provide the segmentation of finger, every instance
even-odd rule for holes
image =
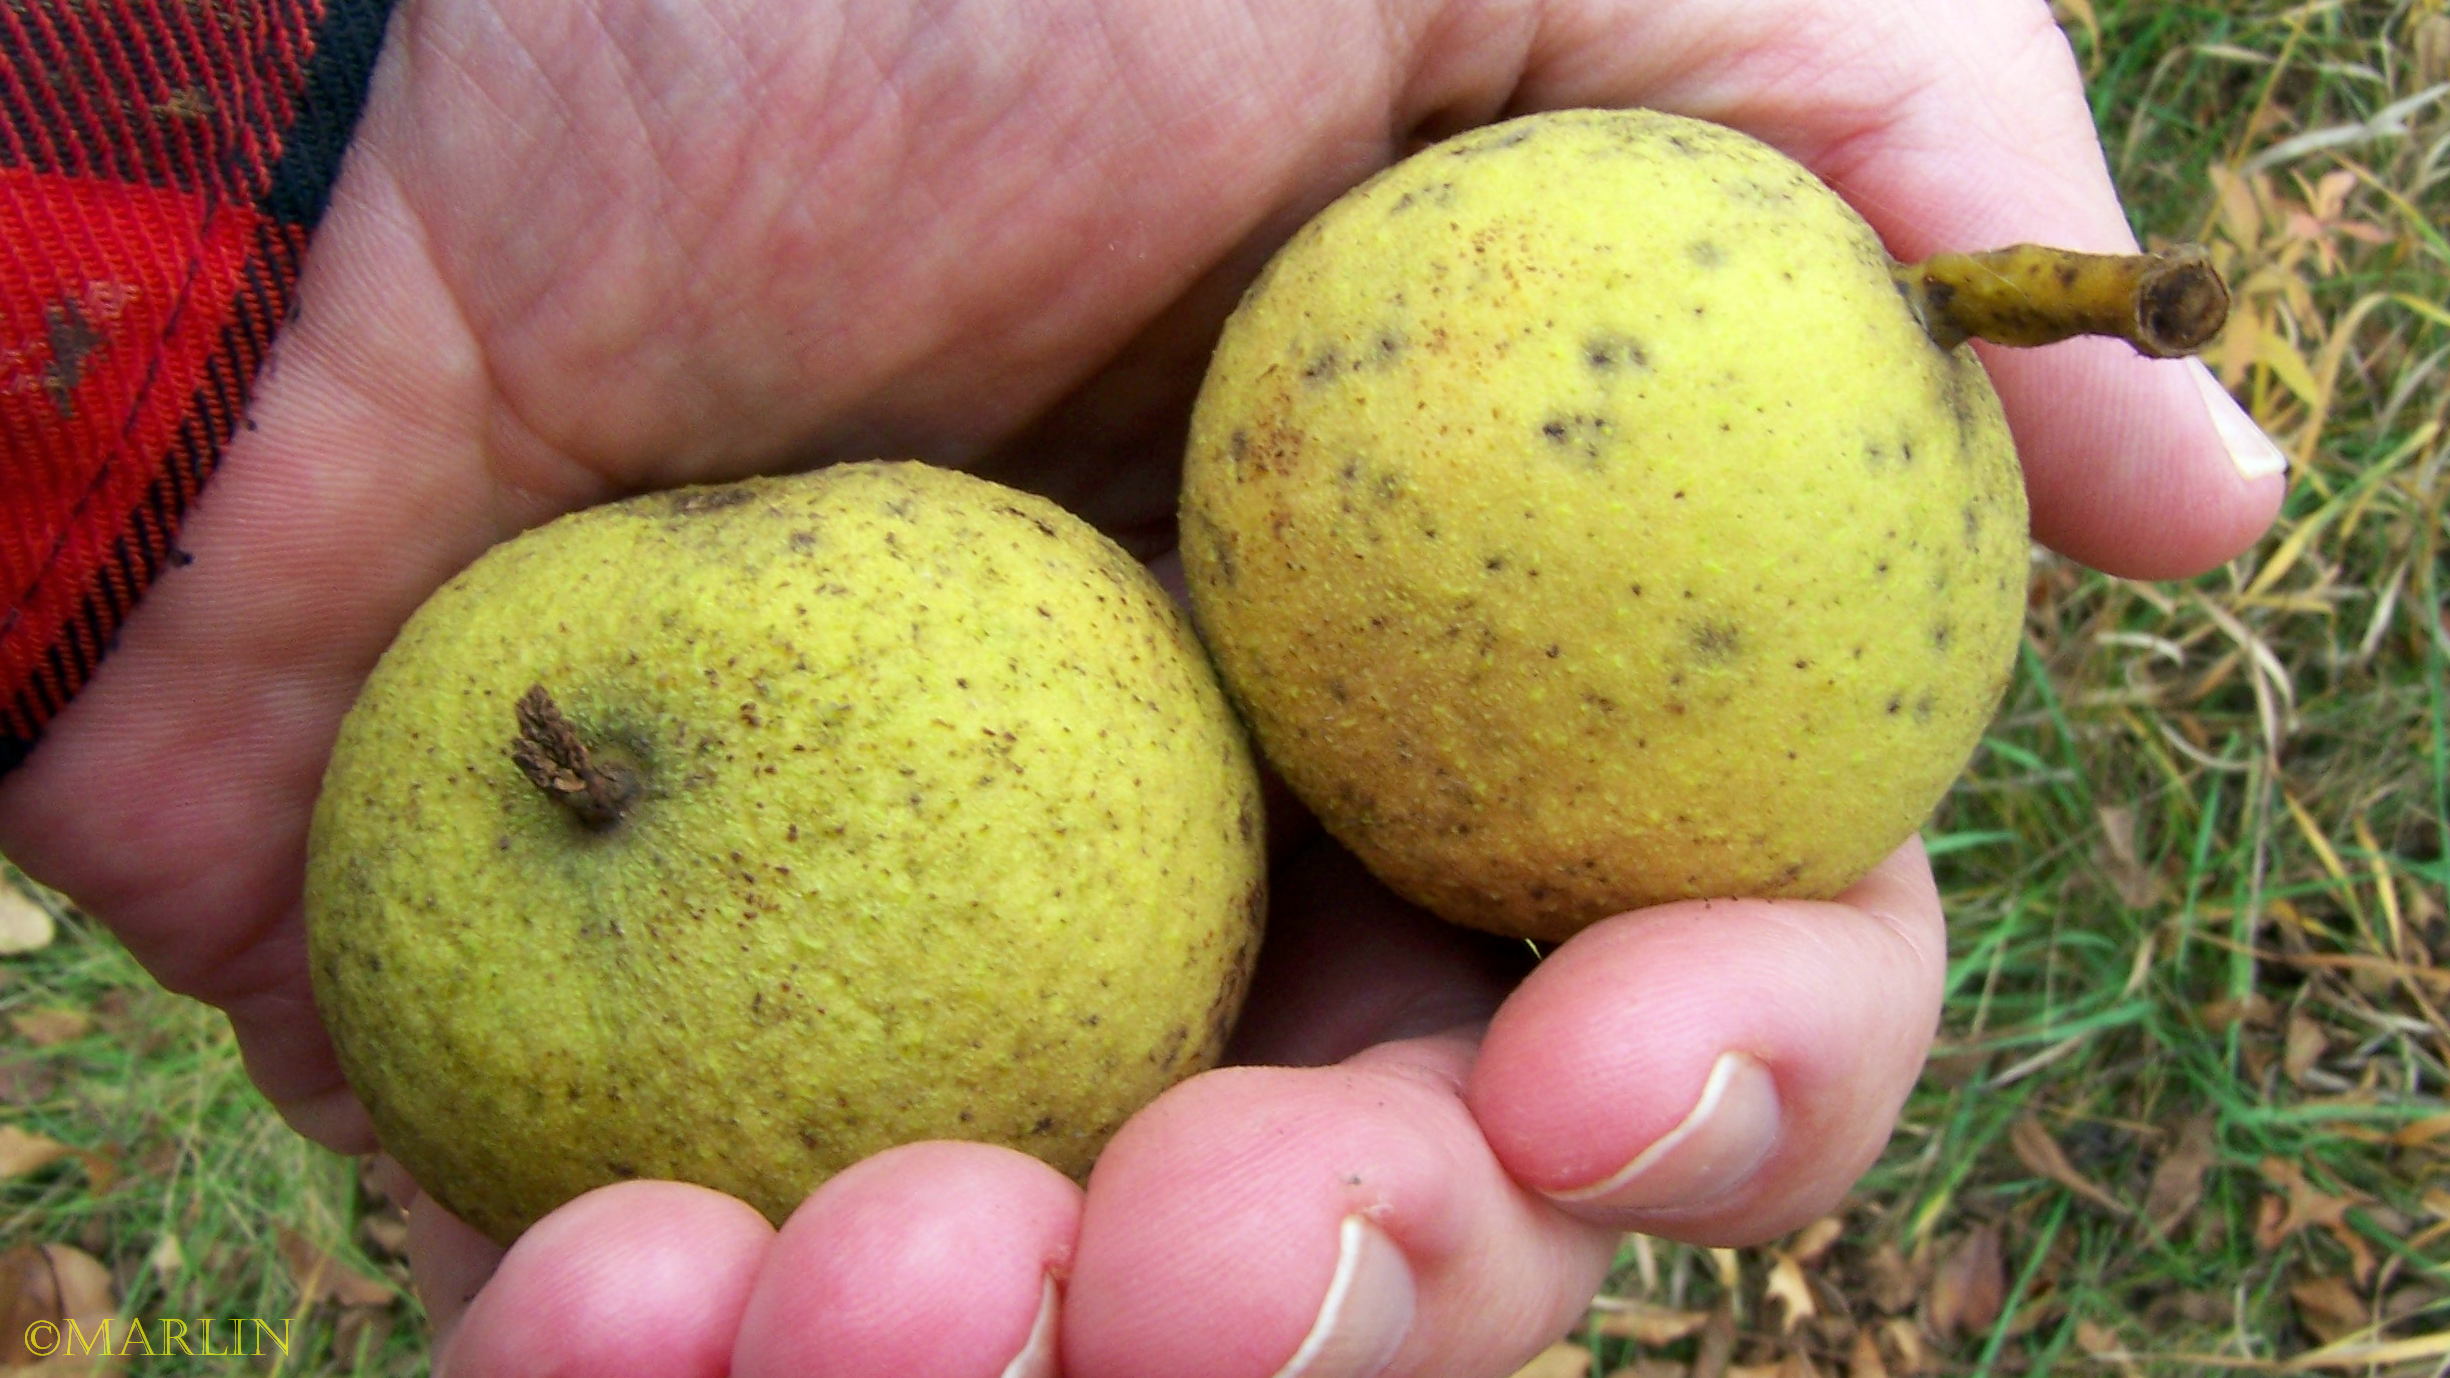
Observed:
[[[728,1373],[733,1344],[749,1294],[775,1233],[746,1203],[705,1189],[671,1182],[634,1182],[598,1189],[563,1206],[537,1223],[506,1253],[439,1353],[436,1372],[446,1378],[570,1376],[574,1378],[719,1378]]]
[[[1946,947],[1938,899],[1920,843],[1910,843],[1835,902],[1700,901],[1666,905],[1604,921],[1569,940],[1536,969],[1492,1022],[1470,1084],[1469,1104],[1497,1157],[1515,1178],[1585,1219],[1713,1246],[1755,1242],[1787,1232],[1831,1210],[1881,1150],[1929,1049],[1942,997]]]
[[[1740,7],[1698,1],[1647,8],[1636,41],[1613,5],[1553,4],[1518,91],[1517,108],[1644,103],[1745,129],[1799,158],[1861,210],[1898,258],[2035,241],[2092,251],[2129,251],[2135,242],[2120,209],[2068,43],[2042,0],[1921,0],[1879,4],[1799,0]],[[2120,576],[2175,577],[2203,571],[2244,550],[2268,527],[2284,491],[2281,454],[2195,363],[2147,360],[2118,342],[2078,341],[2032,350],[1978,348],[1999,390],[2024,464],[2036,538],[2075,558]]]
[[[505,1248],[450,1213],[430,1196],[413,1192],[406,1208],[408,1223],[407,1246],[413,1288],[426,1312],[436,1353],[446,1348],[466,1310],[501,1263]]]
[[[2121,342],[2087,339],[2033,351],[1977,345],[2004,403],[2025,464],[2037,539],[2116,575],[2162,578],[2198,574],[2245,549],[2269,526],[2284,491],[2282,456],[2196,362],[2148,360]],[[1821,171],[1860,206],[1900,257],[2029,241],[2109,253],[2134,247],[2082,93],[2082,80],[2066,40],[2040,0],[1975,5],[1939,0],[1960,32],[1947,47],[1925,40],[1928,77],[1878,125],[1825,152]],[[1895,7],[1886,20],[1901,43],[1945,28],[1932,3]]]
[[[1563,1332],[1586,1307],[1612,1256],[1615,1234],[1568,1217],[1506,1178],[1459,1099],[1473,1053],[1470,1040],[1451,1034],[1380,1045],[1333,1068],[1229,1068],[1184,1082],[1134,1119],[1108,1148],[1091,1179],[1064,1316],[1063,1372],[1077,1378],[1163,1373],[1184,1378],[1508,1373]]]
[[[1864,212],[1899,258],[2036,241],[2089,251],[2124,252],[2134,247],[2084,99],[2081,76],[2064,36],[2041,0],[1924,0],[1915,4],[1857,8],[1861,31],[1839,57],[1868,57],[1877,66],[1832,81],[1873,82],[1891,88],[1828,107],[1860,112],[1854,128],[1833,123],[1803,148],[1807,161]],[[2119,341],[2083,340],[2031,351],[1977,345],[1998,390],[2023,459],[2036,539],[2096,568],[2131,577],[2165,578],[2197,574],[2243,551],[2269,526],[2284,491],[2281,455],[2196,362],[2147,360]]]
[[[1077,1187],[1052,1169],[1015,1151],[978,1144],[933,1142],[903,1146],[869,1158],[829,1180],[796,1211],[778,1234],[741,1322],[734,1360],[736,1378],[926,1374],[954,1378],[1053,1378],[1060,1275],[1069,1264],[1081,1197]]]

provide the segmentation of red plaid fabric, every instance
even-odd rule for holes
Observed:
[[[320,216],[360,108],[392,0],[7,0],[0,4],[0,701],[0,773],[16,765],[98,665],[122,621],[160,568],[181,558],[174,543],[180,523],[242,415],[252,378],[289,303],[308,234]]]

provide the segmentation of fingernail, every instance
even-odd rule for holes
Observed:
[[[1728,1195],[1744,1183],[1768,1155],[1778,1136],[1781,1118],[1774,1079],[1761,1061],[1741,1052],[1727,1052],[1716,1060],[1695,1105],[1684,1120],[1641,1152],[1621,1170],[1589,1186],[1550,1194],[1559,1201],[1636,1209],[1656,1209],[1705,1205]]]
[[[2287,471],[2288,458],[2268,434],[2249,416],[2201,359],[2191,358],[2185,361],[2203,396],[2212,421],[2238,472],[2249,480]]]
[[[1057,1372],[1057,1321],[1060,1308],[1060,1293],[1054,1278],[1050,1274],[1043,1279],[1041,1304],[1022,1350],[1002,1369],[1001,1378],[1056,1378]]]
[[[1405,1340],[1413,1320],[1416,1298],[1410,1267],[1399,1249],[1378,1229],[1359,1216],[1347,1216],[1340,1225],[1338,1261],[1316,1320],[1287,1364],[1275,1378],[1365,1378],[1385,1372]]]

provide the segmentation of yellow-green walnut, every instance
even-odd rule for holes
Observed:
[[[1182,509],[1184,556],[1198,622],[1266,754],[1330,829],[1396,890],[1455,921],[1552,940],[1617,911],[1688,896],[1829,896],[1917,829],[1967,759],[2001,696],[2019,634],[2029,548],[2024,490],[1999,403],[1971,350],[1941,348],[1901,292],[1880,241],[1854,211],[1798,164],[1733,130],[1645,111],[1562,111],[1480,128],[1407,159],[1328,207],[1274,258],[1228,323],[1194,412]]]
[[[1264,908],[1260,815],[1252,756],[1186,620],[1136,562],[1051,502],[921,464],[866,464],[637,498],[570,515],[495,548],[432,596],[388,650],[343,726],[314,816],[306,909],[315,990],[348,1074],[389,1148],[444,1205],[500,1240],[582,1190],[629,1177],[686,1179],[738,1195],[778,1221],[830,1173],[888,1146],[931,1137],[1006,1143],[1078,1176],[1122,1120],[1169,1084],[1214,1062],[1243,994]]]

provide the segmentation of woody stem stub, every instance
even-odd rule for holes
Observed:
[[[2092,254],[2025,244],[1976,253],[1945,253],[1893,268],[1897,284],[1918,320],[1941,348],[1952,349],[1971,337],[2012,346],[2036,346],[2082,335],[2102,335],[2126,340],[2144,355],[2167,358],[2194,353],[2215,337],[2228,317],[2228,288],[2201,249],[2189,247],[2164,252],[2123,255]]]
[[[515,708],[518,730],[510,749],[511,760],[529,782],[591,830],[607,829],[620,821],[639,792],[636,771],[589,748],[542,685],[534,685],[521,697]]]

